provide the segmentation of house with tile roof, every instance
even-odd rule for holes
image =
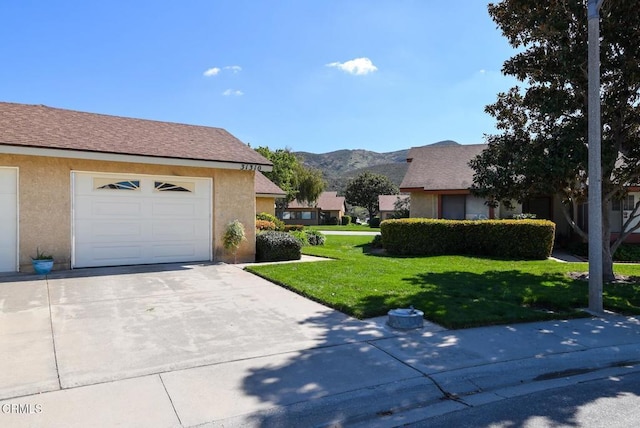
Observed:
[[[379,205],[379,216],[381,220],[384,220],[394,218],[397,212],[396,205],[399,201],[408,202],[410,201],[410,195],[379,195],[378,199]]]
[[[337,224],[341,224],[344,215],[346,211],[345,198],[340,196],[335,192],[323,192],[315,203],[310,205],[294,200],[288,206],[280,215],[281,219],[287,224],[311,225],[328,224],[332,218],[336,218]]]
[[[542,196],[525,200],[522,204],[515,203],[514,209],[510,210],[501,205],[495,208],[489,207],[484,199],[472,195],[470,190],[474,173],[468,162],[482,152],[487,146],[486,144],[462,145],[448,140],[445,144],[434,144],[410,149],[407,156],[409,167],[400,187],[400,191],[410,193],[411,199],[410,216],[422,218],[459,219],[465,220],[511,218],[516,214],[527,213],[533,214],[540,219],[548,219],[556,222],[556,233],[560,235],[571,236],[571,229],[561,210],[561,202],[557,196]]]
[[[462,145],[448,141],[447,144],[436,144],[411,148],[408,153],[407,160],[409,167],[400,186],[400,191],[411,194],[410,216],[424,218],[457,219],[485,219],[505,217],[510,217],[514,214],[501,207],[495,209],[486,205],[484,199],[476,197],[471,194],[470,188],[473,182],[473,170],[468,164],[470,160],[479,154],[488,146],[484,144]]]
[[[271,162],[223,129],[74,111],[38,105],[0,103],[0,272],[31,271],[30,258],[38,249],[54,256],[56,269],[176,262],[212,261],[228,261],[234,258],[223,249],[222,239],[226,226],[236,218],[244,224],[248,238],[237,253],[239,261],[253,261],[255,252],[256,172],[272,170]]]
[[[255,176],[256,209],[256,214],[263,213],[267,213],[275,216],[275,209],[276,199],[284,199],[288,195],[282,189],[271,181],[264,175],[258,171]]]

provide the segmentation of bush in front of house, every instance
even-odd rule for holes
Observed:
[[[338,225],[339,223],[339,221],[337,217],[333,216],[327,220],[327,224],[330,225]]]
[[[296,231],[300,231],[304,230],[305,225],[285,225],[283,229],[283,231],[287,232]]]
[[[321,232],[314,230],[306,230],[305,232],[307,236],[306,235],[308,243],[308,244],[313,246],[324,245],[326,238]]]
[[[274,222],[265,220],[256,220],[256,230],[260,231],[275,230],[276,230],[276,225]]]
[[[351,224],[351,216],[347,215],[344,215],[342,218],[342,225],[347,225]]]
[[[380,227],[381,223],[381,221],[380,217],[374,217],[369,220],[369,226],[372,228],[376,228]]]
[[[293,236],[290,233],[277,231],[267,231],[258,234],[256,237],[256,261],[260,262],[273,261],[299,260],[301,257],[302,244]]]
[[[263,212],[256,215],[256,220],[260,220],[267,221],[271,222],[275,224],[276,230],[283,230],[285,225],[283,221],[279,219],[275,216],[271,214],[264,212]]]
[[[309,245],[309,243],[306,231],[302,230],[293,230],[289,231],[289,234],[299,241],[300,243],[303,247]]]
[[[422,219],[411,218],[412,219],[385,220],[381,225],[381,230],[383,246],[389,254],[402,255],[475,255],[519,259],[545,259],[551,255],[555,232],[555,224],[546,220],[483,220],[479,221]]]

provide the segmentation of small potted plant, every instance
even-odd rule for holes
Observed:
[[[231,251],[234,257],[234,265],[237,261],[236,256],[238,248],[239,248],[242,242],[246,240],[245,230],[243,224],[237,219],[232,222],[228,224],[225,233],[223,237],[223,245],[226,250]]]
[[[41,275],[45,275],[51,272],[53,266],[54,260],[52,255],[41,252],[38,247],[36,256],[32,258],[32,265],[36,273]]]

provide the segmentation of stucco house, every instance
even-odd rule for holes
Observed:
[[[255,220],[256,206],[255,171],[271,171],[272,163],[223,129],[87,113],[35,105],[0,103],[0,272],[31,271],[30,258],[39,249],[54,256],[56,269],[174,262],[234,260],[222,247],[222,237],[229,222],[238,219],[246,226],[247,240],[238,251],[238,260],[253,261],[255,253]]]
[[[287,194],[280,188],[260,172],[258,171],[255,176],[256,211],[256,214],[263,213],[267,213],[275,216],[275,209],[276,199],[286,198]]]
[[[409,167],[400,187],[401,192],[409,192],[411,196],[410,217],[456,219],[487,219],[512,218],[514,214],[527,213],[535,214],[537,218],[553,220],[556,224],[556,233],[569,237],[572,229],[562,213],[561,202],[557,196],[543,196],[526,200],[521,204],[515,204],[514,210],[509,210],[501,205],[495,208],[489,207],[484,199],[473,196],[470,190],[473,180],[474,171],[468,164],[470,160],[482,152],[487,146],[486,144],[462,145],[447,140],[446,144],[434,144],[410,149],[407,156]]]
[[[495,218],[500,215],[493,209],[487,206],[484,199],[473,196],[470,191],[473,180],[473,170],[469,167],[468,162],[486,148],[485,144],[466,145],[454,144],[435,144],[410,149],[407,156],[409,167],[400,186],[401,192],[410,193],[411,197],[410,217],[453,219],[472,219]]]
[[[337,196],[337,192],[332,192],[323,192],[318,199],[315,204],[310,206],[295,200],[288,204],[288,208],[281,213],[281,219],[287,224],[316,225],[325,224],[334,216],[340,225],[346,210],[345,201],[345,197]]]
[[[379,207],[379,216],[381,220],[391,219],[396,213],[396,203],[399,201],[406,201],[410,200],[410,195],[379,195],[378,199]]]

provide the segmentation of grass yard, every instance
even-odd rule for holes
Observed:
[[[553,261],[518,261],[459,256],[421,257],[405,258],[371,254],[369,248],[372,236],[339,236],[331,235],[324,246],[303,248],[305,254],[329,257],[337,260],[309,263],[251,266],[248,270],[312,299],[359,318],[365,318],[384,315],[392,308],[413,306],[425,312],[425,318],[449,328],[462,328],[476,326],[586,316],[580,309],[588,306],[588,282],[571,279],[568,272],[588,272],[587,263],[561,263]],[[630,284],[605,285],[603,298],[606,309],[625,314],[640,314],[640,284],[635,282]],[[616,274],[640,277],[640,265],[616,265]]]
[[[317,225],[305,226],[305,228],[310,230],[325,231],[342,231],[365,232],[380,232],[380,228],[372,228],[367,225],[350,224],[345,226],[341,225]]]

